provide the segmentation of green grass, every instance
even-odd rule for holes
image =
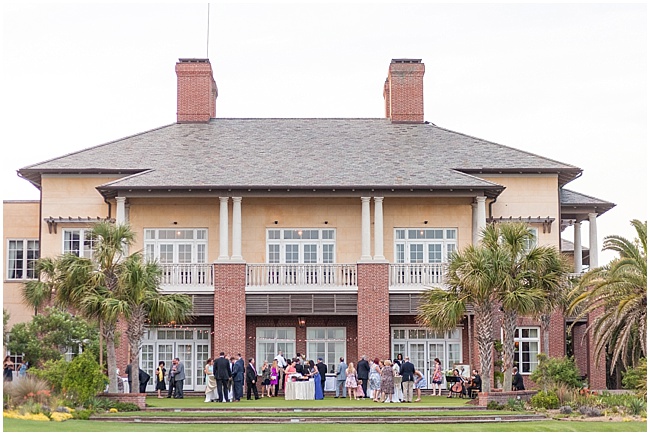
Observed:
[[[469,424],[328,424],[236,424],[230,425],[208,424],[160,424],[104,422],[73,420],[62,422],[40,422],[11,419],[4,419],[4,432],[177,432],[319,432],[464,432],[647,432],[647,422],[606,422],[550,421],[520,423],[516,422]]]
[[[140,411],[124,413],[110,414],[102,414],[102,416],[115,417],[139,417],[143,416],[150,417],[170,416],[179,417],[226,417],[230,418],[234,415],[238,417],[250,417],[271,416],[274,412],[277,416],[286,417],[345,417],[366,416],[386,417],[397,416],[401,417],[418,416],[457,416],[461,417],[483,415],[511,415],[534,414],[534,411],[524,411],[520,412],[497,410],[482,411],[470,410],[464,411],[442,410],[421,410],[417,411],[407,410],[375,410],[370,414],[365,410],[357,410],[351,409],[348,411],[335,411],[321,412],[305,410],[306,411],[295,411],[291,410],[283,411],[239,411],[235,414],[225,412],[193,411],[168,412],[170,411]]]

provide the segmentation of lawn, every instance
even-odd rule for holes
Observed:
[[[519,423],[515,422],[468,424],[337,424],[333,425],[321,424],[236,424],[230,425],[208,424],[160,424],[103,422],[75,420],[70,420],[63,422],[42,422],[4,419],[4,432],[177,432],[319,432],[382,432],[386,433],[403,432],[591,432],[647,432],[647,422],[611,422],[550,421]]]

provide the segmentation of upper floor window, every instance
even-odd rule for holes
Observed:
[[[529,231],[533,234],[533,238],[526,241],[525,247],[525,251],[527,252],[531,250],[537,246],[538,234],[538,232],[536,228],[529,228]]]
[[[37,277],[34,268],[35,262],[39,257],[39,241],[34,239],[9,239],[7,247],[7,279],[36,279]]]
[[[296,263],[305,264],[322,263],[329,264],[335,262],[335,230],[331,229],[269,229],[267,232],[267,263],[285,263],[289,264]]]
[[[206,263],[207,259],[207,229],[145,229],[145,253],[147,260],[156,260],[163,264],[196,263]]]
[[[63,231],[63,253],[66,254],[70,253],[79,257],[92,258],[94,247],[94,239],[91,229],[67,229]]]
[[[395,263],[446,263],[450,254],[457,250],[457,229],[449,228],[425,228],[421,229],[395,229]]]

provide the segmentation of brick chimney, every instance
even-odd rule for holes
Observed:
[[[217,87],[213,75],[211,65],[208,59],[180,59],[175,68],[177,76],[177,123],[206,123],[212,118],[216,116],[216,100],[218,93]]]
[[[424,122],[423,94],[423,77],[425,70],[424,64],[421,63],[421,59],[392,59],[389,69],[388,76],[384,85],[384,93],[386,117],[395,123],[420,123]]]

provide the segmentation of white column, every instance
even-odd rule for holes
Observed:
[[[374,260],[385,260],[384,253],[383,226],[383,197],[375,197],[374,200],[375,209],[374,218],[375,225],[374,230],[374,240],[375,244],[374,253]]]
[[[116,197],[116,224],[126,224],[126,205],[125,200],[126,202],[126,197]]]
[[[477,231],[476,232],[478,241],[482,240],[481,232],[485,229],[486,225],[486,211],[485,206],[486,196],[476,196],[477,209],[476,218]]]
[[[472,206],[472,244],[475,246],[479,244],[480,239],[478,231],[478,225],[477,218],[478,220],[477,211],[477,203],[473,201]]]
[[[581,222],[577,220],[574,224],[574,273],[582,273],[582,260],[581,223]]]
[[[370,197],[361,197],[362,208],[361,223],[361,255],[360,262],[366,262],[373,259],[371,258],[370,251]]]
[[[588,213],[589,221],[589,250],[590,260],[589,269],[591,270],[598,267],[598,253],[597,230],[597,225],[596,223],[597,213]]]
[[[242,197],[233,197],[233,213],[232,236],[232,255],[231,259],[239,261],[243,260],[241,253],[242,253],[242,230],[241,213],[241,209]]]
[[[218,261],[222,261],[229,260],[228,249],[228,197],[220,197],[220,209],[219,232],[219,254]]]

